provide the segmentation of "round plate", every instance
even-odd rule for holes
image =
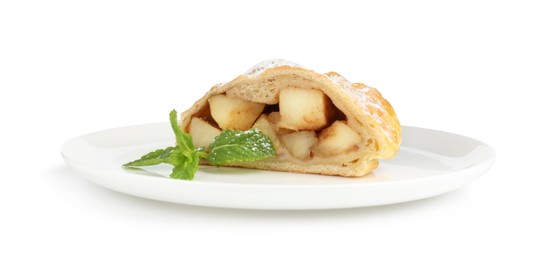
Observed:
[[[164,165],[152,166],[144,170],[128,170],[121,168],[122,164],[136,159],[148,152],[174,144],[174,136],[168,123],[156,123],[105,130],[70,139],[62,145],[61,153],[67,164],[73,168],[80,174],[99,185],[127,194],[162,201],[185,204],[216,207],[258,209],[322,209],[362,207],[397,203],[425,198],[445,193],[459,188],[480,176],[492,166],[495,157],[493,149],[480,141],[454,134],[433,130],[403,126],[403,140],[399,153],[391,160],[381,160],[378,168],[366,176],[358,178],[352,178],[222,167],[201,166],[194,180],[190,181],[167,178],[172,166]]]

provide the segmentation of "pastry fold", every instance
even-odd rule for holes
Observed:
[[[401,142],[401,126],[392,106],[376,89],[360,83],[352,83],[335,72],[320,74],[285,60],[269,60],[258,64],[242,75],[227,83],[215,85],[189,109],[182,113],[180,124],[183,130],[191,134],[196,146],[207,146],[221,130],[230,129],[246,130],[252,128],[258,128],[274,142],[276,153],[275,157],[253,162],[231,163],[223,166],[232,166],[270,170],[344,176],[362,176],[369,173],[378,166],[378,159],[391,159],[397,152]],[[206,160],[201,164],[209,164]]]

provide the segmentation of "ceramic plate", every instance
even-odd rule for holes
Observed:
[[[399,153],[391,160],[380,160],[380,166],[367,176],[359,178],[349,178],[234,168],[201,166],[193,182],[167,178],[172,166],[163,165],[150,167],[145,170],[128,170],[121,168],[122,164],[135,159],[148,152],[174,144],[174,136],[168,123],[156,123],[105,130],[70,139],[62,145],[61,153],[67,164],[80,174],[95,183],[113,190],[140,197],[167,202],[214,207],[255,209],[323,209],[365,207],[411,201],[438,195],[457,189],[479,177],[491,167],[494,161],[494,150],[482,142],[464,136],[433,130],[403,126],[403,140]]]

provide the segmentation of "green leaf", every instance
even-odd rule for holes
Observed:
[[[159,149],[149,153],[134,161],[129,162],[123,165],[125,167],[134,167],[145,166],[156,165],[161,163],[166,162],[173,152],[175,148],[175,147],[170,146],[164,149]]]
[[[220,135],[216,137],[214,142],[210,146],[210,153],[208,159],[209,161],[219,165],[230,162],[247,162],[259,160],[275,156],[275,152],[274,147],[270,139],[259,130],[257,128],[245,131],[233,130],[224,130]]]
[[[177,146],[175,151],[172,153],[170,155],[165,161],[165,163],[170,164],[174,166],[179,165],[183,163],[187,160],[187,157],[183,155],[180,149],[179,148],[178,150],[179,146]]]
[[[172,110],[170,113],[170,120],[171,126],[176,138],[176,142],[179,149],[185,154],[189,154],[195,151],[195,149],[192,141],[192,137],[181,129],[178,123],[176,110]]]
[[[173,168],[172,172],[169,177],[176,179],[193,180],[197,171],[199,167],[199,157],[197,153],[194,153],[191,158],[187,158]]]

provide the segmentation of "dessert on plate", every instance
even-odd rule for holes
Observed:
[[[284,60],[269,60],[258,64],[242,75],[227,83],[215,85],[189,109],[181,114],[180,127],[192,136],[195,147],[208,147],[223,130],[245,130],[256,128],[260,130],[272,141],[276,153],[275,157],[252,162],[233,162],[222,165],[270,170],[345,176],[364,176],[378,166],[378,159],[390,159],[397,153],[401,142],[401,126],[391,105],[376,89],[360,83],[352,83],[335,72],[321,74]],[[202,160],[201,164],[211,164],[206,160]]]

